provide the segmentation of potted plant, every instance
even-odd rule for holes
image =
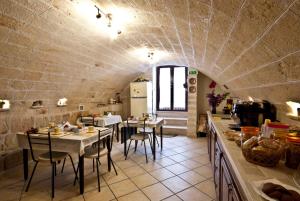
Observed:
[[[220,93],[218,94],[215,93],[216,83],[217,82],[212,81],[209,86],[210,90],[211,88],[212,90],[211,92],[207,94],[208,101],[210,106],[211,106],[211,112],[212,114],[216,114],[216,107],[219,106],[222,101],[226,99],[226,98],[229,94],[228,92],[221,94]]]

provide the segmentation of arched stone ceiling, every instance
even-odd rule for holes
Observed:
[[[300,0],[96,0],[0,0],[0,57],[0,96],[7,97],[14,100],[55,99],[62,96],[73,97],[78,102],[104,101],[117,91],[121,90],[129,81],[146,70],[153,65],[172,64],[183,65],[194,67],[221,84],[226,84],[231,92],[240,96],[250,96],[267,99],[278,104],[283,104],[286,100],[299,98],[300,83]],[[124,23],[123,33],[113,40],[107,37],[107,29],[103,29],[97,24],[95,16],[97,12],[94,3],[105,12],[119,8],[127,9],[132,18],[130,22]],[[147,58],[138,58],[133,52],[145,47],[155,52],[160,51],[168,54],[154,64],[150,64]],[[81,10],[83,4],[92,6],[85,11]]]

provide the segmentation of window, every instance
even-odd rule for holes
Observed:
[[[187,111],[187,92],[186,88],[187,74],[187,67],[177,66],[161,66],[157,68],[157,102],[156,106],[158,111]]]

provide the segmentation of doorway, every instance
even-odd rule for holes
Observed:
[[[187,89],[187,67],[181,66],[158,66],[156,72],[156,84],[157,82],[156,91],[156,107],[157,111],[187,111],[187,96],[188,98]]]

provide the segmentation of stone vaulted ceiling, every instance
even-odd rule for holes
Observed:
[[[280,104],[289,99],[299,98],[300,85],[300,0],[99,0],[95,1],[85,0],[0,0],[0,96],[6,97],[15,101],[22,100],[33,100],[39,98],[46,100],[56,99],[62,96],[73,97],[72,101],[76,102],[103,101],[116,92],[121,90],[132,79],[154,65],[175,64],[193,67],[220,83],[228,86],[230,91],[240,96],[251,96],[268,99],[275,103]],[[125,25],[121,35],[113,40],[106,36],[107,29],[103,30],[95,23],[97,10],[93,7],[94,3],[105,12],[115,8],[125,8],[134,19]],[[145,47],[154,51],[161,51],[168,54],[154,64],[150,64],[147,59],[139,58],[131,52]],[[84,3],[91,4],[91,11],[81,11],[79,7]]]

